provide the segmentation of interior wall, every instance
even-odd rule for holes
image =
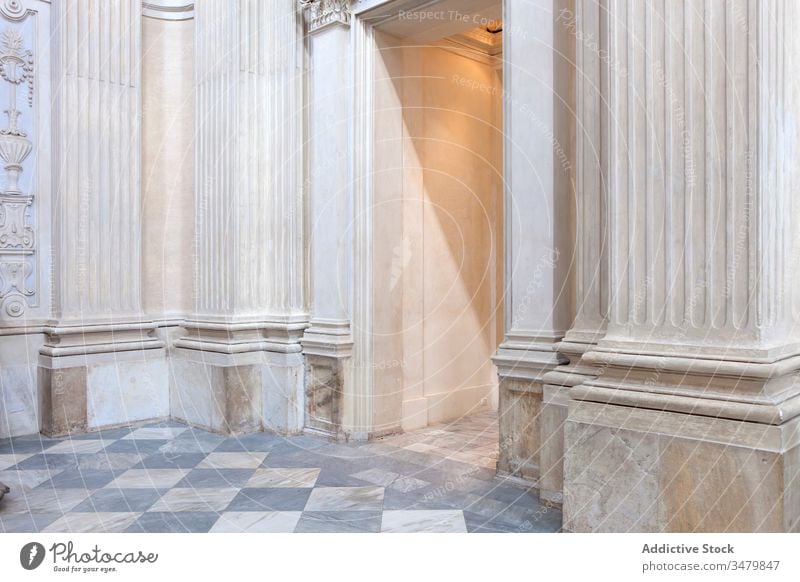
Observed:
[[[376,427],[385,431],[398,422],[406,431],[496,407],[497,375],[491,359],[502,336],[502,173],[502,94],[500,74],[492,66],[438,47],[409,45],[384,33],[376,33],[377,51],[375,75],[374,254],[374,371]]]
[[[143,305],[146,313],[159,319],[179,316],[191,309],[194,221],[194,85],[193,80],[194,20],[171,21],[154,18],[142,18],[142,141],[143,233],[142,239]]]

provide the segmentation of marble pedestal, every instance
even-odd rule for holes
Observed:
[[[655,410],[638,409],[605,403],[572,401],[565,426],[564,503],[564,530],[575,532],[792,532],[800,530],[800,448],[798,444],[800,418],[776,425]]]
[[[41,355],[37,372],[42,434],[56,436],[78,433],[145,420],[169,417],[169,391],[166,359],[163,348],[59,357]]]
[[[541,443],[540,460],[539,497],[541,502],[554,507],[561,507],[563,500],[564,459],[564,426],[568,416],[569,394],[572,387],[580,385],[588,379],[595,378],[601,373],[600,369],[587,364],[583,360],[583,356],[592,344],[581,341],[573,341],[565,340],[559,344],[559,353],[570,359],[568,364],[557,367],[543,376],[542,403],[539,422]],[[593,335],[589,334],[589,340],[594,339]]]
[[[172,417],[221,434],[244,434],[267,430],[285,434],[299,433],[303,427],[303,366],[301,353],[287,353],[254,352],[239,354],[224,354],[176,348],[171,363],[171,386],[170,403]]]
[[[540,414],[542,403],[542,384],[533,380],[501,377],[499,381],[499,453],[497,467],[498,474],[518,479],[536,487],[539,478],[540,436]]]
[[[561,365],[567,363],[567,359],[555,351],[555,342],[545,345],[534,346],[522,344],[517,345],[507,342],[501,345],[493,359],[498,368],[499,382],[499,453],[497,467],[498,474],[518,480],[529,487],[538,487],[541,473],[540,469],[542,441],[542,417],[544,384],[543,379],[547,373]]]
[[[306,417],[306,430],[330,438],[338,440],[347,440],[344,425],[344,392],[350,377],[350,357],[333,357],[314,354],[306,354],[306,378],[305,395]]]

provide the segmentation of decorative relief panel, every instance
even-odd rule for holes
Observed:
[[[50,50],[50,2],[46,0],[0,0],[0,325],[11,326],[37,324],[49,317],[51,293],[47,275],[50,268],[50,177],[50,112],[48,95],[50,90],[50,71],[48,55]]]
[[[22,34],[18,29],[9,27],[0,32],[0,79],[5,95],[7,120],[0,132],[0,157],[5,173],[6,183],[0,195],[0,306],[5,316],[14,318],[22,316],[35,294],[34,282],[29,279],[34,272],[36,251],[31,209],[34,203],[34,194],[20,184],[20,178],[25,169],[24,164],[33,150],[33,144],[20,125],[20,117],[33,108],[34,88],[34,56],[31,50],[27,49]],[[7,2],[2,4],[2,15],[18,15],[19,3]],[[27,98],[20,103],[20,91],[24,87]]]

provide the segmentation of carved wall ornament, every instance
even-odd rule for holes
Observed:
[[[24,162],[33,151],[33,144],[18,124],[22,113],[18,108],[17,87],[26,84],[28,106],[32,108],[34,91],[34,58],[32,52],[24,48],[24,39],[18,30],[8,28],[0,36],[0,84],[8,86],[8,104],[5,110],[8,119],[6,128],[0,129],[0,155],[6,175],[6,187],[0,194],[0,303],[5,314],[11,317],[19,317],[25,312],[27,298],[35,295],[35,289],[30,289],[27,282],[34,269],[35,235],[31,220],[30,212],[33,205],[33,194],[22,192],[19,182]],[[0,6],[4,15],[20,3],[2,2]]]
[[[8,19],[14,21],[18,21],[24,19],[27,14],[27,11],[20,0],[0,0],[0,14],[1,14]]]
[[[299,0],[301,7],[305,10],[310,32],[316,31],[330,25],[336,24],[349,25],[351,16],[351,0]]]

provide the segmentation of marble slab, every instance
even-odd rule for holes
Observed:
[[[316,481],[320,473],[320,469],[301,468],[263,468],[256,471],[247,483],[247,487],[254,488],[264,487],[265,488],[293,488],[314,487]]]
[[[390,533],[466,533],[467,529],[462,510],[390,510],[383,513],[381,532]]]
[[[122,438],[122,440],[152,440],[169,440],[179,436],[187,430],[187,427],[144,427],[135,430]]]
[[[196,468],[202,469],[254,469],[260,467],[268,453],[264,452],[211,452]]]
[[[103,440],[85,440],[65,440],[47,449],[47,454],[87,454],[98,453],[110,443]]]
[[[309,511],[377,510],[383,509],[384,488],[376,486],[365,486],[363,487],[337,487],[317,488],[312,491],[305,509]]]
[[[207,512],[211,511],[218,512],[225,509],[237,494],[239,490],[235,488],[217,489],[179,489],[175,488],[165,493],[149,510],[155,512]]]
[[[122,474],[106,486],[108,488],[170,488],[177,484],[189,471],[189,469],[131,469]]]
[[[63,516],[45,528],[42,532],[49,533],[106,533],[121,532],[128,528],[131,524],[139,518],[140,513],[110,513],[100,512],[98,513],[70,513]]]
[[[242,512],[224,512],[211,529],[210,533],[289,533],[293,533],[303,512],[297,511],[291,511],[251,512],[246,511]]]

